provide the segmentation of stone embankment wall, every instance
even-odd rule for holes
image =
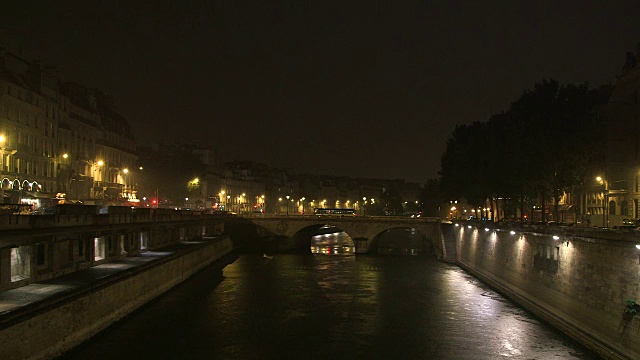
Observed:
[[[505,295],[606,358],[611,359],[640,359],[640,316],[624,316],[627,299],[640,302],[640,250],[635,246],[640,240],[627,233],[622,234],[616,239],[615,233],[608,232],[605,239],[571,235],[569,231],[559,234],[517,230],[486,229],[482,227],[452,226],[444,232],[448,243],[455,242],[457,264]]]
[[[193,250],[155,261],[149,265],[131,272],[125,271],[121,274],[89,288],[63,301],[52,299],[51,306],[24,317],[25,319],[0,330],[0,359],[47,359],[55,357],[76,346],[151,300],[180,283],[196,272],[217,260],[231,251],[233,246],[228,236],[215,241],[209,241]]]

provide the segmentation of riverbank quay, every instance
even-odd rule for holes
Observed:
[[[640,359],[640,319],[636,316],[638,308],[636,302],[640,297],[640,250],[636,247],[640,242],[640,232],[626,229],[612,230],[533,226],[494,227],[489,224],[474,224],[470,222],[461,222],[442,226],[448,249],[455,248],[455,254],[448,253],[447,258],[455,257],[455,263],[496,290],[594,351],[606,359]]]
[[[0,359],[48,359],[53,358],[76,346],[141,306],[179,284],[203,268],[231,252],[234,246],[227,235],[214,237],[203,237],[198,240],[185,241],[115,261],[98,265],[39,283],[35,283],[0,293]]]

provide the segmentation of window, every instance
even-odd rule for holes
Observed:
[[[78,239],[77,242],[78,256],[81,257],[84,255],[84,243],[82,239]]]
[[[37,264],[38,266],[45,265],[45,262],[46,244],[42,243],[39,243],[36,245],[37,249]]]

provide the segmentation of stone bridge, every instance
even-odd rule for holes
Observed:
[[[382,216],[343,216],[311,215],[284,215],[250,214],[242,215],[243,219],[275,235],[291,238],[297,233],[304,229],[326,225],[333,226],[347,233],[354,241],[357,253],[367,253],[372,247],[373,240],[389,229],[413,228],[424,235],[428,243],[421,247],[428,247],[432,246],[436,249],[441,249],[441,233],[440,222],[438,218],[417,218]]]

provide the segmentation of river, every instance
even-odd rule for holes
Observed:
[[[323,234],[311,242],[314,253],[262,254],[234,254],[200,272],[190,279],[65,355],[64,359],[343,359],[596,359],[594,355],[569,338],[507,300],[456,266],[441,262],[430,256],[395,256],[353,255],[341,234]],[[339,243],[339,251],[323,251],[327,244],[334,248]]]

